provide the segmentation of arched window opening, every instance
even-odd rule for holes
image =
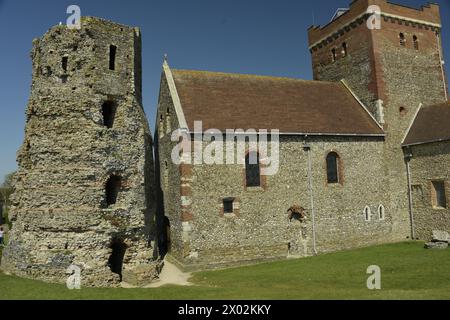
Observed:
[[[371,212],[370,207],[366,206],[364,209],[364,215],[365,221],[369,222],[370,220],[371,222]]]
[[[117,47],[113,45],[110,45],[110,51],[109,68],[111,70],[115,70],[116,59]]]
[[[106,184],[105,189],[106,206],[108,207],[116,204],[121,187],[121,177],[114,175],[109,178],[109,179]]]
[[[413,37],[413,39],[414,49],[417,50],[419,50],[419,45],[418,38],[415,34]]]
[[[331,51],[332,55],[332,62],[335,62],[337,58],[336,51],[336,50],[334,47]]]
[[[112,250],[111,254],[108,261],[108,265],[110,269],[113,273],[118,274],[120,277],[120,281],[122,281],[123,262],[127,247],[123,240],[121,239],[114,238],[111,243],[110,249]]]
[[[342,45],[342,53],[343,57],[346,57],[348,53],[347,43],[345,41]]]
[[[108,129],[113,128],[116,112],[116,106],[114,102],[110,101],[106,101],[102,106],[103,124],[105,127],[110,128]]]
[[[245,161],[246,179],[246,186],[249,187],[259,187],[261,186],[260,165],[259,154],[256,152],[249,152],[246,157]]]
[[[400,40],[400,44],[401,46],[405,46],[406,44],[406,39],[404,34],[402,33],[400,33],[399,36]]]
[[[382,205],[381,204],[378,208],[378,212],[379,220],[385,220],[385,207]]]
[[[327,170],[327,180],[329,184],[337,184],[341,182],[340,179],[340,159],[339,155],[335,152],[330,152],[327,156],[326,160]]]

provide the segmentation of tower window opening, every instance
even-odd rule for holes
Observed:
[[[413,37],[413,39],[414,49],[417,50],[419,50],[419,45],[418,38],[415,34]]]
[[[65,71],[67,71],[68,63],[68,57],[63,57],[62,60],[62,67],[63,71],[67,72]]]
[[[406,39],[404,34],[402,33],[399,34],[400,41],[400,45],[402,46],[406,46]]]
[[[332,62],[335,62],[337,57],[336,53],[336,49],[334,47],[331,51],[332,55]]]
[[[111,70],[115,70],[116,55],[117,51],[117,47],[113,45],[111,45],[110,47],[110,51],[109,68]]]
[[[103,125],[110,129],[113,127],[115,118],[116,110],[116,106],[114,102],[110,101],[106,101],[102,106],[103,121]]]
[[[346,57],[348,53],[347,43],[344,42],[342,45],[342,51],[343,57]]]
[[[105,192],[106,204],[108,207],[116,204],[119,193],[121,186],[122,179],[118,176],[114,175],[109,178],[109,179],[106,184],[105,188]]]

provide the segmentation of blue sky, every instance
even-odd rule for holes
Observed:
[[[307,28],[313,24],[327,24],[337,7],[348,7],[351,0],[319,0],[311,1],[289,0],[134,0],[121,1],[117,0],[42,0],[38,1],[12,0],[0,0],[0,183],[5,174],[16,169],[16,152],[22,143],[24,135],[25,111],[31,83],[31,63],[29,55],[33,38],[41,37],[51,26],[67,20],[66,8],[72,3],[81,6],[82,15],[97,16],[141,28],[143,35],[143,93],[145,110],[153,132],[163,55],[167,52],[171,67],[180,68],[293,77],[307,79],[312,79],[310,56],[307,46]],[[450,63],[450,41],[446,41],[450,34],[450,0],[434,0],[441,5],[446,58]],[[426,3],[421,0],[395,0],[394,2],[416,7]]]

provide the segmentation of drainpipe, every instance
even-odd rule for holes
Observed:
[[[310,201],[312,218],[312,222],[313,244],[313,251],[314,255],[317,255],[316,240],[316,233],[315,216],[314,199],[313,188],[312,169],[311,148],[306,142],[307,136],[305,136],[305,141],[303,149],[308,155],[308,183],[310,195]]]
[[[414,211],[413,210],[412,189],[411,170],[410,166],[410,162],[413,157],[412,153],[410,149],[411,148],[406,148],[405,160],[407,172],[408,188],[409,207],[409,211],[411,224],[411,236],[412,240],[416,240],[415,231]]]
[[[438,45],[439,59],[442,75],[443,82],[444,88],[444,92],[446,102],[448,99],[448,95],[446,81],[444,65],[443,55],[441,43],[440,38],[438,30],[436,33],[437,45]]]

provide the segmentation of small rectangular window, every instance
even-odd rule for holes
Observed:
[[[255,152],[251,152],[246,156],[245,161],[245,165],[246,183],[246,187],[250,188],[253,187],[261,187],[261,174],[260,161],[259,154]]]
[[[116,57],[117,47],[113,45],[111,45],[110,48],[110,52],[109,69],[111,70],[115,70],[115,63]]]
[[[68,57],[63,57],[62,60],[62,69],[65,71],[67,71],[68,63]]]
[[[433,207],[438,208],[447,208],[447,202],[445,188],[445,182],[443,181],[432,181],[432,188],[431,192],[432,198],[432,203]]]
[[[225,198],[227,199],[223,199],[224,214],[233,214],[234,212],[234,198]]]

